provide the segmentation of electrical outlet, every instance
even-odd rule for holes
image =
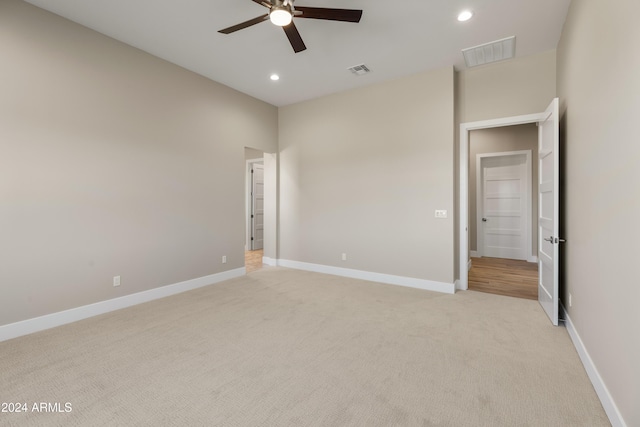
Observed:
[[[342,253],[342,261],[346,261],[347,259],[347,255],[346,253]]]
[[[121,282],[121,277],[119,276],[114,276],[113,279],[113,286],[115,287],[120,286]]]
[[[227,256],[225,255],[223,256],[222,257],[222,262],[224,265],[227,261]]]
[[[568,298],[569,307],[572,307],[572,296],[570,292]]]

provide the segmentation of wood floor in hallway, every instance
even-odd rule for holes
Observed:
[[[247,273],[261,269],[263,266],[262,257],[263,259],[263,250],[245,251],[245,267]]]
[[[481,258],[472,258],[472,267],[469,271],[468,281],[469,285],[469,289],[477,291],[521,298],[536,300],[538,299],[538,264],[525,261],[506,259],[483,257]]]

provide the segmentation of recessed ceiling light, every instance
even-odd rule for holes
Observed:
[[[270,77],[270,78],[272,81],[276,81],[280,79],[279,75],[275,74],[272,74]]]
[[[457,19],[461,22],[468,21],[473,15],[473,13],[471,11],[465,10],[458,15]]]

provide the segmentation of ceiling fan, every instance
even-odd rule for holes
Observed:
[[[249,27],[267,20],[268,19],[274,24],[282,27],[291,44],[293,50],[297,53],[305,50],[306,47],[295,25],[292,21],[293,17],[300,18],[307,18],[348,22],[352,22],[356,23],[360,21],[363,10],[308,7],[298,7],[294,8],[294,0],[272,0],[268,1],[260,0],[251,0],[269,9],[269,13],[241,23],[218,31],[219,33],[228,34]]]

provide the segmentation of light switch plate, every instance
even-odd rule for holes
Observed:
[[[435,218],[447,218],[447,210],[435,210]]]

